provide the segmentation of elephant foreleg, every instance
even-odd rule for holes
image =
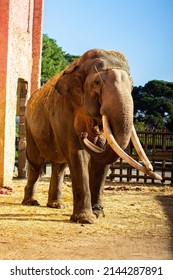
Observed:
[[[77,153],[73,154],[69,163],[69,166],[71,174],[72,181],[73,195],[73,213],[71,217],[71,221],[81,223],[93,223],[95,219],[95,216],[93,215],[91,203],[91,196],[89,186],[89,176],[88,171],[89,155],[83,150],[79,150]]]
[[[105,181],[108,170],[108,166],[103,165],[97,162],[96,162],[91,158],[89,171],[90,173],[90,183],[91,199],[93,212],[96,216],[98,218],[100,214],[104,216],[105,216],[104,214],[102,202],[102,194]]]
[[[66,166],[67,168],[67,164],[65,163],[61,164],[52,164],[52,172],[51,177],[49,190],[48,201],[47,206],[52,208],[56,208],[60,209],[65,207],[63,203],[62,202],[62,185],[64,177],[65,171]]]

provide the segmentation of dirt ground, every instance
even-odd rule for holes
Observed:
[[[118,185],[108,182],[106,183],[103,196],[105,216],[97,219],[95,224],[86,225],[76,224],[69,221],[72,210],[72,194],[70,182],[65,182],[63,189],[63,198],[66,208],[61,210],[46,208],[49,177],[42,177],[37,186],[36,197],[41,205],[40,207],[22,206],[23,191],[26,180],[14,180],[12,187],[14,191],[11,195],[4,194],[0,194],[0,260],[19,260],[23,259],[36,260],[60,259],[67,260],[112,260],[122,259],[126,260],[143,259],[155,260],[162,259],[166,260],[173,259],[173,187],[148,186],[126,185],[124,184]]]

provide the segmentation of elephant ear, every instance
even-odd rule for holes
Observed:
[[[79,67],[80,63],[80,58],[75,59],[63,72],[63,75],[71,73],[76,69]]]
[[[92,49],[83,54],[81,57],[75,60],[63,71],[61,73],[55,85],[55,89],[57,90],[59,94],[64,95],[72,94],[72,93],[76,95],[76,94],[83,93],[83,87],[86,77],[91,66],[94,62],[95,60],[99,58],[100,54],[101,51],[97,49]]]
[[[58,93],[65,96],[71,101],[74,106],[82,106],[83,102],[84,95],[83,94],[83,84],[80,73],[79,69],[80,67],[80,58],[79,58],[75,60],[61,73],[61,74],[58,80],[55,85],[55,88]]]
[[[64,71],[62,71],[60,76],[58,80],[55,85],[55,89],[59,92],[58,93],[62,95],[66,94],[67,90],[68,90],[70,81],[72,77],[70,76],[73,76],[69,74],[72,74],[79,66],[79,62],[80,58],[77,58],[79,59],[75,59]]]

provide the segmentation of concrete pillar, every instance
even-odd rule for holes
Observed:
[[[41,75],[41,62],[42,42],[42,36],[39,35],[42,34],[42,30],[43,24],[42,26],[43,17],[44,1],[42,0],[34,0],[34,8],[33,27],[33,32],[32,36],[33,38],[32,45],[33,43],[32,56],[33,60],[32,73],[31,93],[32,94],[40,87]]]
[[[5,166],[7,153],[8,153],[8,146],[5,144],[7,135],[6,134],[6,127],[7,123],[5,122],[6,118],[6,96],[7,86],[6,88],[7,82],[7,73],[8,51],[8,34],[9,12],[9,0],[4,0],[2,5],[0,5],[0,55],[0,107],[0,186],[2,186],[9,183],[9,180],[7,179],[9,171],[8,169],[8,165],[7,167]]]
[[[6,185],[10,185],[12,181],[15,156],[15,126],[17,99],[20,104],[20,139],[19,143],[21,163],[20,169],[21,173],[25,172],[24,159],[25,148],[24,121],[24,109],[23,102],[26,103],[26,99],[39,87],[40,75],[41,48],[42,34],[42,26],[43,0],[0,0],[0,186]],[[22,96],[18,96],[18,82],[23,81],[26,87],[27,84],[27,96],[24,101]]]

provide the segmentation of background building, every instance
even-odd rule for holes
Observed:
[[[16,119],[16,116],[19,116],[19,172],[22,178],[25,172],[25,162],[22,163],[22,159],[24,155],[25,143],[24,118],[24,113],[26,101],[29,97],[40,85],[41,52],[42,44],[42,29],[43,7],[43,0],[0,0],[0,186],[7,185],[11,183],[13,172],[15,156]]]

